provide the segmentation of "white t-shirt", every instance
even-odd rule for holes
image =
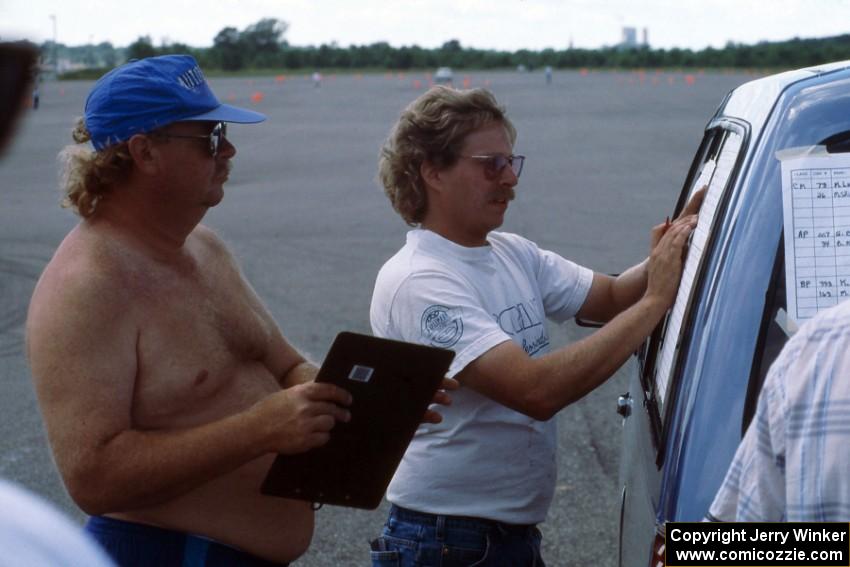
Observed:
[[[76,525],[47,503],[34,495],[8,482],[0,480],[0,567],[114,567],[113,563],[95,542],[87,536],[80,526]]]
[[[501,342],[514,339],[532,358],[543,355],[551,349],[545,318],[561,322],[574,316],[586,299],[594,273],[511,233],[490,232],[487,246],[468,249],[427,230],[417,229],[408,233],[406,245],[381,267],[371,303],[371,326],[376,336],[449,348],[457,353],[448,375],[453,376],[474,360]],[[556,478],[556,419],[541,422],[510,409],[466,387],[452,393],[452,406],[442,407],[443,423],[419,427],[388,489],[387,499],[400,506],[428,513],[480,517],[519,525],[543,522],[553,495]]]

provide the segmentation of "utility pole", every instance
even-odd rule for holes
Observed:
[[[53,27],[53,38],[52,53],[54,69],[54,73],[57,78],[58,76],[58,60],[57,37],[57,18],[55,14],[52,14],[49,16],[52,21]]]

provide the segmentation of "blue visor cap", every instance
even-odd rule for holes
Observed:
[[[263,114],[221,103],[213,93],[195,59],[187,55],[167,55],[133,61],[112,70],[96,82],[86,101],[84,121],[91,136],[92,143],[97,151],[127,140],[135,134],[145,133],[178,121],[207,121],[245,123],[256,123],[267,119]]]

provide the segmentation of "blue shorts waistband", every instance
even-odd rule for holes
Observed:
[[[152,525],[129,521],[107,516],[91,516],[86,523],[86,531],[119,534],[123,535],[149,537],[164,540],[172,539],[177,540],[182,540],[188,537],[202,539],[212,543],[239,551],[238,548],[232,547],[201,535],[193,534]]]
[[[535,528],[537,524],[511,524],[489,519],[465,516],[445,515],[434,514],[416,511],[392,504],[390,511],[390,517],[394,516],[401,521],[412,522],[436,527],[441,522],[446,529],[458,528],[486,533],[496,529],[504,532],[523,533]]]
[[[156,526],[149,524],[138,523],[107,516],[91,516],[86,523],[86,529],[92,531],[110,533],[171,538],[169,537],[180,538],[185,537],[187,533]]]
[[[218,558],[224,558],[224,563],[231,565],[248,565],[259,567],[285,567],[289,564],[274,563],[255,556],[234,547],[204,536],[141,523],[103,516],[91,516],[85,526],[85,531],[91,534],[120,566],[126,560],[135,565],[144,559],[136,554],[156,553],[163,557],[180,557],[184,566],[208,565],[207,558],[214,564],[223,563]]]

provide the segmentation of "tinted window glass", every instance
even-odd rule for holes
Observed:
[[[655,418],[659,424],[667,399],[683,329],[687,323],[688,312],[708,243],[726,187],[734,172],[742,147],[743,133],[727,127],[718,127],[708,130],[696,157],[689,184],[685,188],[680,204],[686,203],[695,192],[704,186],[709,187],[700,215],[699,224],[692,238],[676,302],[660,328],[653,336],[645,353],[643,375],[647,398],[655,408],[657,414]]]
[[[844,80],[802,89],[792,89],[787,96],[789,101],[778,121],[779,126],[765,153],[792,148],[821,145],[830,153],[845,153],[850,151],[850,81]],[[742,435],[752,418],[762,384],[770,366],[796,327],[794,323],[788,321],[785,273],[785,251],[784,238],[780,242],[770,288],[767,293],[764,315],[758,343],[754,353],[753,362],[741,427]],[[763,160],[757,178],[762,180],[763,187],[759,190],[775,188],[775,193],[780,199],[781,181],[780,161],[776,159]]]

